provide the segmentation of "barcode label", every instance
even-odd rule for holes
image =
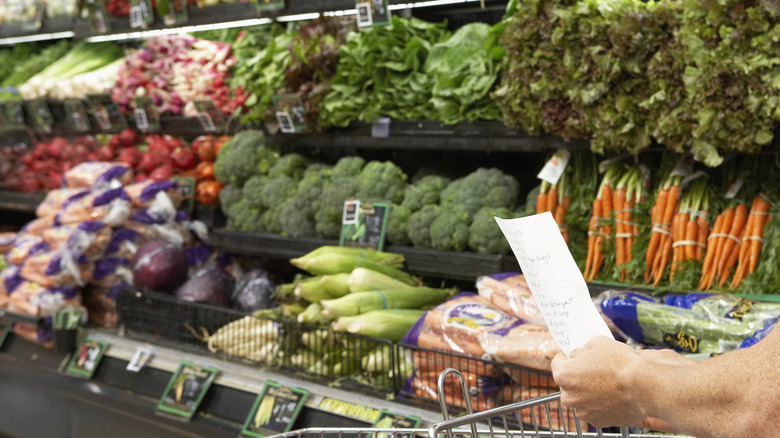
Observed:
[[[287,112],[277,111],[276,113],[276,117],[279,124],[281,132],[286,133],[295,133],[295,128],[291,116]]]
[[[203,129],[208,132],[212,132],[216,131],[216,127],[208,113],[200,112],[196,115]]]
[[[144,22],[143,17],[143,11],[142,7],[143,3],[138,4],[138,5],[131,7],[130,12],[130,28],[137,28],[143,26]]]
[[[136,124],[137,129],[145,131],[149,128],[148,122],[147,115],[145,110],[141,108],[135,108],[134,112]]]
[[[106,33],[108,29],[106,23],[104,15],[102,11],[96,11],[95,14],[95,27],[98,33]]]
[[[107,131],[111,129],[111,124],[107,117],[104,115],[102,111],[97,111],[93,114],[101,129],[102,130]]]
[[[88,131],[89,127],[86,120],[84,118],[82,113],[78,112],[71,113],[71,118],[73,125],[74,129],[78,131]]]
[[[370,27],[373,23],[371,13],[371,9],[370,4],[366,3],[358,3],[356,6],[357,17],[358,27]]]

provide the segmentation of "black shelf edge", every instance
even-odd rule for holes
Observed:
[[[389,245],[383,250],[404,255],[406,270],[412,274],[427,277],[467,281],[474,282],[478,276],[520,270],[513,256],[501,255],[488,255],[469,252],[452,252],[421,248]],[[301,256],[323,245],[338,245],[337,241],[333,240],[312,238],[292,238],[271,234],[249,233],[218,229],[210,231],[209,244],[216,248],[233,254],[278,259],[289,259]]]
[[[61,17],[44,18],[41,23],[41,28],[36,30],[26,30],[22,23],[11,23],[0,25],[0,38],[9,38],[27,36],[41,34],[56,33],[70,31],[74,30],[74,17],[70,16],[59,16]]]
[[[11,211],[23,213],[34,213],[38,205],[43,201],[45,194],[43,193],[29,193],[0,190],[0,211]]]

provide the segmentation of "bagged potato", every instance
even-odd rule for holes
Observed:
[[[503,362],[509,363],[544,371],[551,371],[551,362],[554,356],[561,351],[558,345],[552,337],[548,327],[534,324],[521,323],[511,327],[507,330],[499,330],[480,333],[477,337],[480,344],[486,353]]]
[[[38,283],[45,287],[82,286],[91,280],[95,264],[91,262],[83,255],[75,256],[65,249],[58,251],[50,251],[28,257],[22,266],[21,275],[26,280]]]
[[[105,252],[105,257],[114,257],[131,258],[135,253],[142,242],[138,232],[134,230],[126,228],[116,228],[113,232]]]
[[[97,162],[84,162],[73,167],[64,174],[64,179],[65,183],[68,188],[82,188],[84,189],[109,187],[112,181],[117,181],[121,185],[129,184],[133,178],[132,171],[129,166],[119,163]]]
[[[170,200],[173,205],[177,208],[181,204],[183,196],[177,183],[171,180],[161,181],[146,180],[128,185],[124,188],[131,200],[134,206],[145,208],[150,206],[160,194],[166,195]]]
[[[61,188],[49,191],[43,201],[38,206],[36,209],[36,216],[38,217],[55,216],[65,205],[89,194],[90,190],[82,189]]]
[[[12,249],[15,242],[18,236],[18,233],[5,232],[0,234],[0,256],[8,252]]]
[[[122,187],[106,190],[96,190],[89,192],[85,195],[77,198],[65,203],[61,209],[54,215],[54,224],[56,225],[77,223],[92,220],[99,220],[107,224],[114,226],[118,226],[126,221],[130,213],[131,200]]]
[[[112,232],[111,228],[102,222],[91,220],[79,223],[59,226],[43,232],[43,238],[50,249],[54,250],[67,249],[74,254],[81,254],[85,256],[89,259],[94,259],[103,255],[110,242]]]
[[[17,265],[21,265],[27,257],[45,252],[50,249],[42,237],[35,235],[31,235],[22,233],[18,236],[10,250],[6,254],[6,262]]]
[[[119,284],[125,284],[132,283],[133,277],[130,267],[130,262],[127,258],[115,257],[101,259],[96,261],[91,284],[109,288]]]
[[[515,272],[510,272],[478,277],[476,284],[479,295],[487,299],[494,305],[503,311],[533,324],[545,325],[545,322],[523,275]]]
[[[27,223],[22,229],[23,233],[31,235],[42,236],[44,231],[53,227],[56,226],[55,220],[55,216],[46,216],[37,218]]]
[[[27,281],[23,281],[10,296],[9,310],[15,312],[43,318],[52,317],[57,311],[61,309],[80,306],[82,303],[81,294],[78,288],[72,287],[56,287],[48,288],[33,282]]]

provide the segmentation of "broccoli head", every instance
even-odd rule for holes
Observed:
[[[255,175],[248,179],[243,186],[242,191],[243,199],[253,206],[259,208],[263,207],[262,194],[264,188],[269,181],[268,177],[264,175]]]
[[[261,205],[268,209],[276,207],[285,204],[296,194],[297,187],[297,183],[291,176],[280,176],[276,178],[269,179],[263,187],[260,194]]]
[[[263,132],[252,130],[239,132],[221,148],[214,166],[215,177],[221,182],[243,186],[244,182],[254,175],[266,173],[278,158],[279,154],[276,149],[265,146]]]
[[[309,160],[303,156],[297,153],[290,153],[280,157],[273,166],[269,170],[267,175],[271,178],[275,178],[281,176],[288,176],[298,181],[302,178],[306,169],[309,164]]]
[[[494,168],[489,169],[480,168],[470,174],[452,182],[440,193],[440,205],[451,205],[459,206],[473,216],[481,207],[505,207],[511,210],[514,209],[519,195],[519,184],[513,176],[505,174],[501,170]]]
[[[505,219],[510,219],[518,216],[506,208],[502,207],[484,207],[477,212],[470,227],[470,231],[468,244],[470,249],[478,253],[485,254],[506,254],[510,252],[510,247],[500,228],[493,217],[499,217]]]
[[[392,204],[388,213],[385,235],[388,242],[395,245],[408,245],[412,242],[407,232],[409,222],[412,212],[409,208],[396,204]]]
[[[242,200],[232,205],[228,211],[228,228],[233,230],[249,232],[260,232],[265,231],[262,226],[261,219],[263,211],[262,209],[251,205],[246,199],[242,199]]]
[[[357,156],[344,156],[334,165],[332,172],[332,178],[350,178],[357,177],[361,172],[365,164],[365,160],[361,157]]]
[[[400,168],[390,161],[371,161],[365,165],[357,178],[357,198],[363,200],[378,200],[387,201],[393,203],[400,203],[403,199],[405,188],[406,175]]]
[[[353,178],[333,178],[323,187],[320,208],[315,215],[317,236],[331,239],[338,238],[340,234],[345,201],[356,196],[357,188],[357,181]]]
[[[283,203],[268,209],[263,212],[261,219],[261,224],[265,231],[270,233],[281,234],[283,231],[281,223],[281,214],[283,210],[287,203]]]
[[[223,187],[219,194],[220,207],[224,215],[227,216],[229,208],[234,204],[238,202],[242,199],[242,188],[232,184],[228,184]]]
[[[304,174],[303,179],[299,182],[295,196],[287,203],[283,207],[280,214],[282,233],[292,237],[315,237],[315,214],[321,207],[322,191],[330,176],[330,167],[316,163],[309,166]]]
[[[409,209],[413,212],[418,210],[426,205],[438,203],[441,191],[452,181],[448,178],[437,175],[429,175],[424,177],[414,184],[407,187],[403,201],[401,205]]]
[[[424,207],[410,216],[407,228],[407,233],[414,246],[418,247],[431,248],[431,241],[430,228],[432,223],[438,215],[440,207],[432,204],[424,206]]]
[[[430,231],[431,247],[438,250],[447,251],[463,251],[468,247],[470,227],[473,217],[468,211],[458,206],[451,205],[441,207],[436,217],[430,225]]]

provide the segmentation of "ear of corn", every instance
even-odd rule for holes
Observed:
[[[320,281],[327,292],[331,295],[336,298],[342,297],[350,293],[348,281],[349,273],[338,273],[340,274],[321,275]]]
[[[386,344],[380,344],[367,355],[362,358],[361,366],[364,371],[375,373],[380,373],[389,372],[392,367],[392,352],[390,346]]]
[[[352,272],[347,280],[351,293],[376,290],[384,290],[410,288],[414,288],[415,286],[393,278],[382,273],[365,268],[355,268]]]
[[[322,313],[322,308],[319,303],[312,303],[301,313],[297,315],[298,322],[305,324],[313,324],[326,321]]]
[[[379,290],[360,292],[355,292],[337,299],[323,300],[320,303],[326,316],[332,318],[344,316],[351,316],[373,310],[386,309],[418,309],[423,306],[431,304],[439,304],[452,295],[452,290],[423,287]]]
[[[361,267],[370,269],[379,272],[408,284],[415,285],[419,285],[420,281],[411,275],[399,269],[363,258],[349,255],[339,254],[327,254],[314,257],[305,262],[297,266],[314,275],[326,275],[344,273],[350,273],[355,269]]]
[[[339,318],[331,324],[334,331],[342,331],[395,341],[399,341],[425,312],[421,310],[396,309],[370,311],[356,316],[348,316]]]
[[[308,271],[311,264],[312,270],[317,263],[311,261],[321,256],[341,255],[346,256],[360,258],[396,268],[402,268],[405,256],[399,254],[384,252],[379,252],[375,250],[328,245],[324,245],[312,251],[301,257],[290,260],[291,264],[301,269]]]
[[[302,298],[311,303],[317,303],[324,299],[329,299],[334,298],[327,291],[321,282],[319,277],[312,277],[298,283],[295,289],[295,296]]]

